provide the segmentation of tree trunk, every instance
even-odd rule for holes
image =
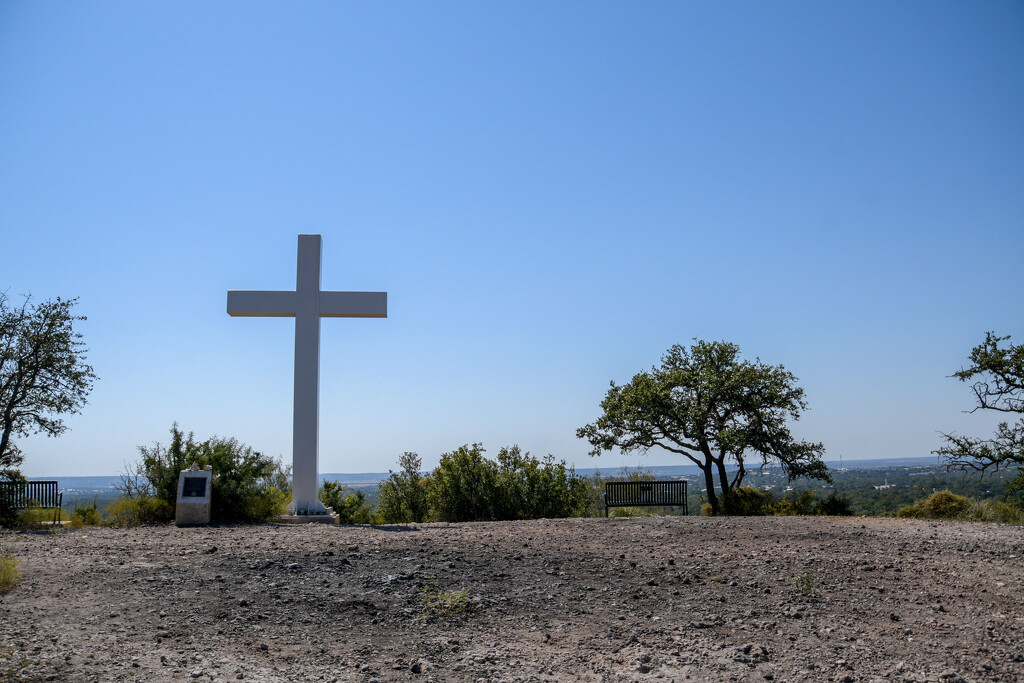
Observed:
[[[701,468],[704,473],[708,501],[712,509],[712,515],[716,516],[720,514],[720,506],[718,498],[715,491],[715,486],[713,472],[711,467],[711,463],[706,461],[705,465]]]
[[[729,482],[725,466],[725,456],[724,453],[721,457],[714,460],[718,470],[722,494],[723,494],[723,499],[728,498],[730,491],[730,482]]]

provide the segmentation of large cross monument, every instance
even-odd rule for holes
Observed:
[[[362,318],[387,318],[387,292],[349,292],[321,291],[321,235],[298,235],[296,291],[227,291],[227,313],[232,316],[267,317],[295,317],[292,499],[288,506],[290,515],[327,515],[328,511],[318,498],[318,378],[320,317]]]

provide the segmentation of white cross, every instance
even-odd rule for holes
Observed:
[[[232,316],[265,317],[295,317],[292,499],[288,506],[289,514],[326,514],[327,510],[318,498],[318,378],[320,317],[366,318],[387,318],[387,292],[349,292],[321,291],[321,235],[298,235],[296,291],[228,291],[227,312]]]

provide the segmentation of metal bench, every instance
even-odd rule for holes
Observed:
[[[629,507],[638,506],[682,506],[688,510],[687,481],[683,480],[676,481],[649,481],[605,482],[604,498],[606,518],[609,514],[609,508],[619,506]]]
[[[41,509],[54,509],[54,524],[59,520],[59,512],[62,506],[62,492],[59,491],[58,482],[54,481],[32,481],[0,482],[0,495],[8,501],[15,509],[25,509],[38,505]]]

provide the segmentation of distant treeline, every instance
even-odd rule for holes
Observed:
[[[823,499],[834,492],[847,499],[852,515],[895,516],[900,509],[927,498],[935,492],[945,490],[975,500],[1002,500],[1006,495],[1008,484],[1018,476],[1017,469],[1001,470],[982,477],[957,471],[948,472],[940,464],[907,466],[831,469],[835,486],[831,487],[816,481],[798,480],[790,483],[778,469],[751,472],[745,482],[749,486],[769,491],[777,498],[796,498],[806,489]],[[103,510],[117,499],[121,492],[112,489],[78,493],[64,496],[64,506],[69,514],[76,508],[96,503],[98,509]],[[611,479],[654,477],[643,468],[598,471],[583,478],[599,490],[601,482]],[[701,506],[702,478],[695,475],[680,477],[690,483],[690,507],[685,513],[682,509],[657,511],[668,514],[700,514]],[[357,494],[370,510],[377,510],[380,502],[380,483],[346,487],[346,493]],[[604,514],[596,500],[589,514]]]

